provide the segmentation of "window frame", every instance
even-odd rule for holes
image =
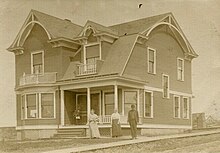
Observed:
[[[136,92],[137,94],[137,104],[136,109],[139,113],[139,90],[137,89],[122,89],[122,116],[128,115],[126,114],[125,113],[125,92]]]
[[[169,75],[165,74],[162,74],[162,90],[163,98],[165,98],[169,99],[170,97],[170,82]],[[167,85],[168,83],[167,92],[167,97],[164,96],[164,77],[167,77],[168,79],[167,78],[168,82]]]
[[[33,65],[34,67],[33,62],[34,62],[33,59],[35,58],[33,58],[35,54],[43,53],[42,54],[42,73],[37,74],[40,75],[44,74],[44,51],[42,50],[39,50],[31,52],[31,74],[35,74],[34,71]]]
[[[39,95],[39,102],[38,100],[39,106],[39,119],[55,119],[56,117],[56,105],[55,92],[40,92]],[[42,115],[42,94],[53,94],[53,102],[54,108],[53,106],[54,112],[53,117],[51,118],[43,118]]]
[[[87,52],[86,47],[88,47],[98,45],[99,47],[99,60],[103,59],[102,58],[101,44],[101,42],[94,42],[92,43],[87,43],[84,45],[83,46],[83,52],[84,58],[83,56],[84,60],[83,58],[83,64],[87,64]]]
[[[181,101],[181,99],[180,101],[181,97],[177,95],[174,95],[173,98],[173,117],[178,119],[181,118],[181,113],[180,115],[181,111],[181,103],[180,105]],[[176,107],[175,103],[175,101],[176,103],[175,98],[178,98],[178,109],[179,107],[178,111],[178,115],[176,118],[175,113],[175,107],[176,109],[175,105]]]
[[[25,100],[24,103],[25,107],[24,114],[25,112],[24,116],[26,116],[22,119],[21,117],[21,120],[26,120],[41,119],[56,119],[56,92],[29,92],[31,93],[26,93],[21,95],[24,96]],[[42,118],[41,113],[42,113],[41,110],[41,94],[45,94],[43,93],[51,93],[53,94],[54,102],[54,117],[52,118]],[[36,108],[37,112],[36,116],[38,117],[34,118],[28,118],[27,105],[28,107],[27,102],[28,104],[27,99],[27,95],[31,95],[34,94],[36,95]],[[22,113],[21,114],[22,116]]]
[[[106,116],[107,115],[106,112],[106,108],[105,110],[106,102],[105,104],[106,99],[105,101],[105,96],[106,92],[108,94],[113,94],[113,112],[114,110],[114,91],[112,90],[104,90],[103,93],[103,97],[102,102],[103,100],[102,104],[103,108],[102,109],[104,115]],[[111,115],[111,114],[110,113],[110,115]]]
[[[180,81],[184,81],[184,59],[179,57],[178,56],[177,61],[177,80]],[[183,78],[179,78],[179,73],[178,72],[181,71],[182,77]],[[179,65],[179,61],[182,61],[182,69]]]
[[[153,118],[154,117],[153,113],[153,109],[154,107],[153,108],[154,100],[153,95],[153,91],[145,90],[144,93],[144,118]],[[146,97],[145,93],[150,93],[151,97],[151,115],[150,116],[146,116],[145,114],[146,108],[145,107],[146,103],[145,99],[146,101]]]
[[[184,97],[186,96],[182,97],[182,118],[185,119],[189,119],[190,114],[189,111],[190,113],[189,101],[189,97]],[[184,117],[184,99],[187,99],[187,117]]]
[[[25,119],[31,120],[30,119],[32,120],[33,119],[39,119],[39,109],[38,105],[39,97],[39,93],[35,92],[31,93],[26,93],[25,96]],[[27,99],[27,95],[34,95],[35,94],[36,95],[36,99],[35,101],[36,107],[36,112],[37,110],[36,114],[36,117],[34,118],[28,118],[28,113],[27,109],[28,111],[27,105],[28,107],[27,103],[28,103]]]
[[[147,67],[147,72],[150,74],[156,74],[156,49],[148,47],[147,48],[147,65],[148,69]],[[150,53],[150,50],[153,51],[154,55],[153,53],[154,57],[154,63],[153,68],[153,72],[154,73],[150,72],[150,63],[149,65],[150,61],[150,55],[149,57]]]

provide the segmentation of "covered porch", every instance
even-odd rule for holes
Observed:
[[[110,125],[111,121],[111,115],[116,108],[121,115],[121,124],[124,125],[128,124],[127,121],[127,115],[130,108],[131,104],[135,104],[139,112],[140,118],[140,125],[141,121],[142,111],[140,105],[142,105],[143,98],[142,96],[143,86],[139,84],[130,83],[126,81],[112,81],[107,84],[104,82],[100,84],[97,82],[87,84],[87,86],[82,84],[78,85],[69,85],[65,87],[61,88],[61,107],[60,111],[61,117],[61,127],[72,127],[76,126],[78,127],[86,125],[88,122],[88,117],[90,113],[91,109],[94,109],[96,114],[99,116],[99,126],[106,127]],[[77,119],[74,113],[78,110],[80,117]]]

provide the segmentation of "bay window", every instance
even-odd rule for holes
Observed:
[[[26,104],[27,110],[26,108],[27,112],[27,118],[35,118],[39,117],[36,115],[38,114],[37,109],[37,94],[29,94],[27,95],[26,96]]]

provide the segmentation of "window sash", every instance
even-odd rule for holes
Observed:
[[[150,73],[155,74],[156,72],[156,51],[154,49],[148,48],[148,63],[147,61],[148,65],[148,73]]]
[[[176,96],[174,96],[174,117],[176,118],[180,118],[180,97]]]
[[[104,94],[104,103],[105,111],[105,115],[111,115],[114,111],[114,93],[112,92],[107,92],[105,93]]]
[[[54,118],[54,94],[52,93],[42,93],[41,96],[41,118]]]
[[[169,76],[167,75],[163,75],[162,79],[163,77],[163,97],[165,98],[169,98]]]
[[[183,98],[183,118],[188,118],[189,116],[189,103],[188,98]]]
[[[151,92],[145,92],[145,96],[144,107],[144,117],[153,117],[153,93]]]
[[[38,114],[37,105],[38,94],[27,94],[26,97],[26,106],[27,110],[26,108],[27,114],[27,118],[38,118]]]
[[[180,58],[177,58],[177,78],[178,80],[183,81],[184,79],[184,60]]]
[[[32,74],[42,74],[44,70],[44,55],[43,51],[38,51],[40,52],[35,52],[31,54],[31,59],[32,63],[31,64]]]

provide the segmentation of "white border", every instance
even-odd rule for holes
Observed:
[[[153,99],[153,91],[151,91],[145,90],[144,93],[144,118],[153,118],[154,114],[153,116],[153,107],[154,109],[153,104],[154,102],[153,101],[154,97]],[[146,97],[145,99],[145,93],[150,93],[151,97],[151,116],[145,116],[145,110],[146,112],[145,107],[145,101]]]
[[[31,52],[31,74],[35,74],[33,72],[33,55],[35,54],[42,53],[42,74],[44,74],[44,51],[42,50],[39,50]]]
[[[184,81],[184,59],[183,59],[179,57],[177,59],[177,80],[180,81]],[[178,71],[181,70],[182,70],[182,74],[182,78],[180,80],[178,75],[179,74]],[[181,68],[179,65],[179,60],[182,61],[182,69]]]
[[[147,48],[147,63],[148,67],[147,65],[148,69],[148,73],[152,74],[156,74],[156,50],[152,48],[148,47]],[[153,69],[153,73],[151,72],[149,72],[149,68],[150,70],[149,65],[149,54],[150,50],[153,51],[154,59],[154,63],[153,67],[154,65]]]
[[[174,95],[173,98],[173,118],[179,118],[177,119],[181,118],[180,110],[181,110],[180,100],[180,96],[176,95]],[[178,107],[179,107],[178,111],[178,115],[179,116],[175,117],[175,98],[178,98]]]

